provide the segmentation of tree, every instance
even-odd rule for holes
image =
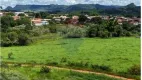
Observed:
[[[21,13],[17,16],[21,16],[22,17],[26,15],[23,13]]]
[[[98,17],[93,17],[95,18],[92,18],[90,22],[94,23],[95,24],[101,24],[102,22],[102,18]]]
[[[11,12],[10,12],[5,15],[7,16],[14,16],[15,14]]]
[[[99,25],[96,25],[92,24],[88,26],[87,32],[87,36],[90,37],[96,37],[97,35]]]
[[[16,21],[18,25],[24,25],[22,24],[27,25],[31,25],[31,23],[30,19],[26,17],[21,17],[23,18],[19,19]]]
[[[6,29],[8,29],[8,27],[12,27],[16,26],[16,22],[14,20],[11,16],[2,16],[1,19],[1,28]]]
[[[83,22],[87,21],[87,17],[84,15],[80,15],[79,18],[79,22],[81,23],[85,23]]]

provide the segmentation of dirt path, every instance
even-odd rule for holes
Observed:
[[[22,67],[31,66],[33,65],[35,67],[42,67],[43,66],[48,67],[52,69],[56,69],[63,70],[73,71],[82,73],[86,73],[89,74],[89,73],[93,74],[102,75],[114,78],[124,80],[135,80],[133,79],[126,78],[119,76],[113,75],[104,73],[91,71],[83,70],[72,69],[71,67],[71,69],[67,68],[56,67],[54,66],[49,66],[42,64],[33,64],[35,65],[28,63],[20,63]],[[11,65],[18,64],[16,62],[3,62],[9,65]]]

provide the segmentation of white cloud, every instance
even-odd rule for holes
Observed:
[[[18,4],[37,4],[41,5],[44,4],[42,5],[51,4],[60,4],[64,5],[77,4],[81,3],[82,4],[96,4],[111,5],[126,5],[130,3],[135,3],[136,5],[140,5],[140,0],[0,0],[0,6],[7,7],[8,6],[12,6],[13,7]]]

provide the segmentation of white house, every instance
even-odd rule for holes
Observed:
[[[37,19],[32,19],[31,22],[32,27],[33,25],[38,26],[48,25],[50,23],[48,21],[40,19],[41,18],[35,18]]]
[[[4,13],[0,12],[0,16],[3,16],[3,14]]]
[[[18,16],[20,14],[24,14],[25,16],[29,16],[25,13],[23,12],[15,12],[15,16]]]

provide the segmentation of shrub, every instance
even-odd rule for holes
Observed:
[[[105,31],[98,31],[98,33],[99,37],[104,38],[108,38],[109,37],[109,33],[106,29]]]
[[[8,64],[7,64],[3,62],[1,62],[0,67],[3,68],[1,67],[8,68]]]
[[[46,64],[51,65],[57,66],[58,64],[58,62],[49,62]]]
[[[1,42],[1,46],[8,47],[8,46],[12,46],[12,43],[8,37],[4,37],[6,38],[2,38]]]
[[[7,35],[9,40],[13,43],[17,43],[16,42],[18,38],[18,34],[15,32],[9,32]]]
[[[127,37],[132,36],[131,32],[128,32],[127,30],[126,36],[129,36]]]
[[[98,25],[89,25],[87,31],[86,35],[87,33],[87,37],[97,37],[98,28],[97,30]]]
[[[49,26],[49,31],[52,33],[56,33],[57,32],[57,28],[56,25],[53,24]]]
[[[12,57],[13,53],[11,52],[9,53],[8,54],[8,59],[12,59]]]
[[[15,62],[14,67],[21,67],[21,64],[20,63],[16,63]]]
[[[92,65],[92,69],[94,70],[103,71],[112,71],[112,69],[110,67],[102,65],[103,66],[97,65]]]
[[[43,66],[45,67],[41,67],[40,72],[41,73],[48,73],[52,70],[50,68]]]
[[[78,62],[71,62],[69,61],[67,65],[71,67],[77,67],[81,68],[84,67],[88,67],[89,65],[89,63],[87,62],[82,62],[84,61]]]
[[[84,37],[86,32],[85,29],[77,26],[70,26],[65,29],[68,29],[64,31],[68,31],[65,33],[65,37],[70,38],[79,38]]]
[[[18,38],[18,42],[20,46],[21,44],[22,46],[27,45],[30,43],[30,40],[27,34],[23,33],[25,34],[20,34]]]
[[[128,68],[128,73],[134,75],[140,75],[141,73],[140,65],[133,65],[129,70]]]
[[[61,62],[67,62],[67,58],[63,57],[61,60]]]

